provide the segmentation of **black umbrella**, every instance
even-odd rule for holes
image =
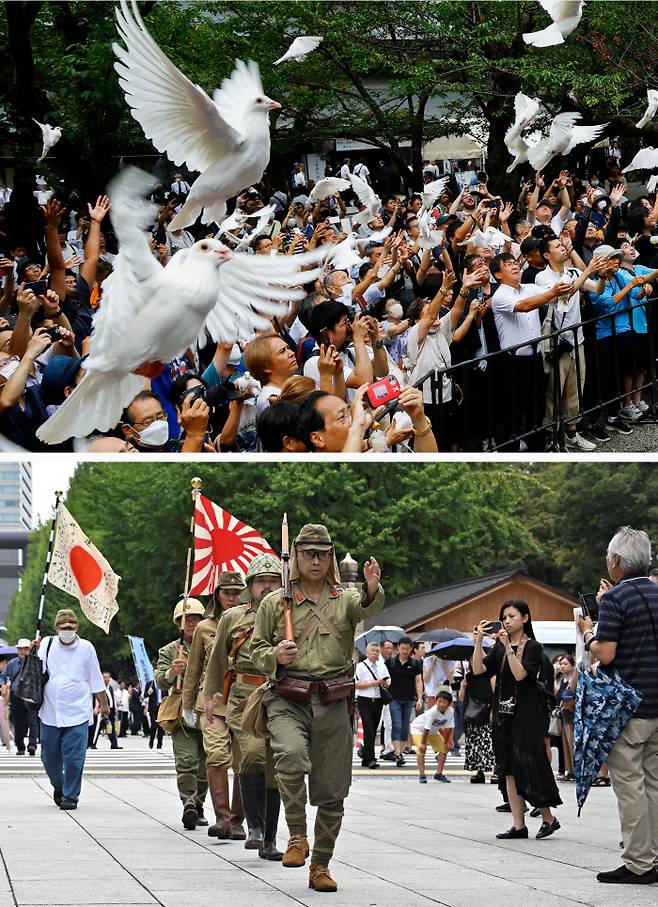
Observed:
[[[435,643],[442,643],[454,639],[463,637],[463,632],[457,630],[446,628],[434,630],[422,634],[418,639]]]
[[[433,648],[425,657],[434,656],[447,660],[453,661],[467,660],[472,656],[475,645],[472,639],[465,637],[460,637],[435,645]],[[494,644],[486,638],[483,641],[483,648],[489,648]]]

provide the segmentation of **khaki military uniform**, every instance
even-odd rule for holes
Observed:
[[[251,659],[251,637],[247,637],[239,649],[233,666],[235,673],[226,708],[226,717],[229,728],[239,743],[241,756],[238,773],[265,772],[268,787],[276,787],[271,754],[265,742],[244,732],[241,725],[243,703],[258,685],[264,682],[266,678],[258,673]],[[211,691],[223,690],[225,676],[229,668],[229,652],[247,629],[254,627],[258,608],[249,602],[243,605],[230,609],[222,618],[205,676],[204,695],[210,695]]]
[[[309,801],[318,807],[316,820],[312,864],[328,865],[343,816],[343,802],[351,783],[352,731],[346,700],[339,700],[323,704],[316,695],[308,705],[281,697],[274,687],[264,697],[276,774],[291,836],[306,836],[305,793],[304,775],[309,774]],[[315,617],[298,581],[292,581],[294,634],[300,650],[292,664],[285,668],[278,664],[275,652],[277,646],[284,638],[284,602],[282,589],[264,597],[258,610],[251,648],[251,659],[257,670],[274,680],[286,676],[314,680],[340,675],[354,676],[352,658],[355,628],[360,621],[379,612],[384,606],[384,592],[380,585],[373,599],[369,601],[365,584],[360,592],[349,589],[339,589],[327,582],[314,605],[326,616],[340,636],[340,644],[329,629]],[[316,625],[304,640],[300,639],[309,620]]]
[[[208,787],[206,764],[206,755],[203,744],[203,736],[200,729],[188,727],[181,721],[181,725],[171,733],[177,777],[177,783],[179,794],[183,803],[193,802],[202,808]],[[171,669],[171,663],[179,657],[180,640],[176,639],[160,649],[155,670],[155,680],[159,690],[168,691],[174,687],[177,677]],[[187,659],[190,649],[184,642],[181,647],[181,654]]]
[[[205,719],[203,686],[208,663],[213,647],[218,625],[223,622],[214,616],[201,621],[196,628],[190,649],[183,687],[183,708],[196,711],[199,716],[199,724],[202,731],[208,767],[218,766],[224,768],[236,767],[239,760],[239,752],[232,758],[231,738],[226,718],[226,707],[223,703],[221,694],[214,695],[214,720],[211,724]]]

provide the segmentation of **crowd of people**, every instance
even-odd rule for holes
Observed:
[[[115,734],[128,733],[128,712],[133,711],[132,732],[137,734],[148,711],[172,740],[183,825],[189,832],[206,825],[210,837],[244,842],[244,847],[288,867],[303,867],[310,853],[306,813],[307,792],[317,812],[308,884],[320,892],[337,890],[329,868],[350,785],[356,704],[363,737],[359,750],[363,766],[375,770],[377,731],[382,729],[382,757],[403,766],[405,753],[415,755],[420,782],[425,784],[428,746],[436,756],[435,780],[447,785],[446,756],[459,752],[462,735],[471,784],[485,783],[485,773],[492,770],[504,801],[495,809],[512,814],[513,825],[496,838],[527,840],[526,813],[542,819],[535,838],[548,838],[561,829],[554,810],[563,803],[557,781],[574,781],[574,722],[582,738],[608,739],[604,748],[581,752],[580,785],[591,767],[598,773],[597,786],[612,786],[619,803],[624,865],[596,877],[603,883],[648,884],[655,882],[655,760],[658,731],[658,582],[650,575],[651,546],[647,533],[623,526],[609,542],[606,561],[610,580],[602,578],[597,596],[598,615],[578,618],[586,656],[577,670],[573,656],[564,652],[550,661],[534,634],[528,603],[514,598],[501,604],[498,625],[482,619],[472,631],[472,656],[460,665],[436,657],[422,639],[369,642],[355,670],[352,658],[356,627],[363,618],[373,617],[385,605],[379,564],[372,558],[365,562],[362,588],[341,587],[333,543],[325,525],[308,523],[294,538],[287,579],[275,554],[258,554],[246,573],[223,571],[208,608],[196,599],[182,598],[173,610],[176,638],[159,650],[154,682],[144,694],[102,674],[93,645],[79,637],[76,613],[60,609],[54,621],[54,635],[39,640],[36,651],[47,680],[39,713],[42,761],[53,786],[53,800],[63,810],[77,809],[87,747],[98,738],[96,715],[111,723],[110,744],[117,747]],[[629,693],[634,702],[622,723],[586,704],[583,677],[606,685],[606,706]],[[21,638],[18,657],[3,667],[2,683],[13,685],[34,644]],[[37,743],[20,711],[12,712],[17,744],[34,755]],[[559,718],[565,771],[555,775],[551,745]],[[276,849],[280,804],[290,833],[285,852]],[[208,792],[216,820],[211,826],[203,811]],[[229,797],[229,768],[233,768],[233,792]],[[156,688],[168,695],[159,704]]]
[[[563,170],[551,181],[540,172],[505,199],[491,192],[486,172],[451,165],[437,183],[445,162],[425,162],[423,185],[408,190],[385,164],[372,174],[364,162],[347,161],[326,172],[359,188],[314,195],[315,183],[297,163],[288,185],[279,188],[264,181],[239,195],[229,224],[170,232],[167,227],[188,196],[191,182],[177,172],[170,186],[153,187],[152,253],[162,265],[205,235],[216,235],[238,255],[289,256],[323,247],[321,275],[304,285],[305,264],[299,272],[304,298],[292,302],[265,330],[238,318],[233,335],[214,343],[208,334],[179,357],[144,378],[144,388],[127,407],[114,430],[75,441],[76,448],[96,452],[298,452],[548,450],[591,451],[617,433],[630,434],[638,423],[653,417],[648,387],[655,357],[651,305],[657,274],[658,200],[639,183],[627,183],[613,154],[596,172],[591,165],[580,175]],[[16,222],[16,194],[4,193],[0,221],[1,326],[0,433],[28,451],[72,449],[73,440],[49,447],[37,439],[36,431],[84,379],[94,313],[103,305],[103,284],[119,251],[111,225],[110,202],[102,195],[94,205],[83,205],[75,191],[54,193],[42,183],[25,205],[44,223],[37,242],[7,233],[6,225]],[[272,214],[265,224],[257,217],[269,204]],[[375,203],[363,201],[363,187],[374,193]]]

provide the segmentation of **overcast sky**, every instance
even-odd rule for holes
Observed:
[[[56,489],[66,493],[76,465],[76,457],[71,454],[48,454],[34,456],[31,461],[32,465],[33,526],[36,527],[51,518]]]

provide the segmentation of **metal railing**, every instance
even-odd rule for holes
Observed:
[[[649,410],[642,418],[642,423],[656,423],[658,419],[658,382],[656,372],[656,343],[654,332],[658,327],[658,297],[631,304],[610,314],[589,318],[522,343],[428,373],[415,384],[425,390],[429,382],[432,403],[428,410],[440,451],[448,451],[450,442],[449,419],[464,444],[479,442],[474,450],[502,451],[518,451],[522,440],[537,451],[544,450],[547,437],[551,438],[549,449],[562,450],[565,444],[565,427],[589,419],[593,421],[639,391],[648,401]],[[564,392],[559,365],[561,355],[572,356],[576,375],[577,413],[563,414]],[[596,337],[596,324],[603,321],[610,322],[610,342],[603,346]],[[635,331],[633,311],[640,308],[646,311],[647,334]],[[519,387],[519,378],[533,370],[535,386]],[[617,319],[626,314],[631,326],[631,331],[617,331]],[[444,376],[452,380],[452,401],[444,401]],[[640,362],[639,338],[646,338],[645,362]],[[547,405],[547,389],[552,381],[552,413]],[[560,341],[566,339],[573,352],[560,352]],[[517,351],[530,347],[535,351],[533,356],[517,355]],[[630,347],[630,360],[624,361],[622,345]],[[628,375],[633,376],[630,388],[623,385]],[[580,348],[584,354],[585,374],[583,378]],[[640,374],[644,376],[640,384],[633,383]],[[578,332],[582,331],[583,341],[579,343]]]

